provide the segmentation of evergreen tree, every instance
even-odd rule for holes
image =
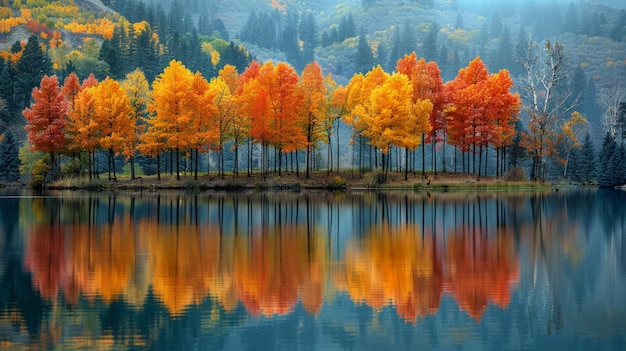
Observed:
[[[598,98],[596,84],[592,76],[587,80],[587,84],[585,90],[585,97],[583,100],[583,105],[581,109],[585,114],[591,127],[597,130],[601,130],[602,126],[601,116],[602,112],[598,104]]]
[[[516,132],[511,145],[507,148],[508,160],[508,164],[509,168],[516,168],[521,166],[522,161],[526,155],[525,148],[521,145],[522,139],[522,133],[524,129],[522,121],[518,119],[515,124],[515,132]]]
[[[437,39],[440,28],[436,22],[432,22],[429,30],[424,41],[423,46],[424,51],[423,56],[426,61],[438,61],[437,55],[438,53]]]
[[[598,157],[598,184],[601,186],[613,186],[612,164],[615,160],[611,160],[616,149],[616,143],[613,136],[608,132],[605,135]]]
[[[570,82],[570,89],[572,99],[576,100],[578,101],[571,101],[570,104],[575,103],[583,107],[585,106],[586,92],[585,90],[587,85],[586,77],[582,67],[582,65],[578,65],[574,74]]]
[[[390,51],[387,66],[396,68],[396,65],[397,61],[403,57],[402,51],[401,50],[400,33],[400,29],[396,28],[395,32],[394,30],[394,35],[392,47]]]
[[[337,41],[342,42],[348,38],[356,37],[356,26],[351,13],[347,16],[344,16],[342,20],[339,25],[338,32],[338,36]]]
[[[596,179],[596,175],[597,163],[595,149],[590,134],[587,133],[583,142],[580,150],[575,149],[576,153],[575,157],[573,158],[575,162],[575,170],[573,173],[573,180],[584,183],[593,183]]]
[[[116,28],[113,38],[103,41],[100,51],[99,56],[99,60],[106,62],[109,66],[109,71],[112,78],[117,79],[121,78],[123,75],[123,71],[122,67],[124,67],[121,56],[119,50],[120,46],[117,45],[119,38],[117,33],[118,29]]]
[[[6,102],[7,108],[9,113],[13,114],[17,110],[17,106],[15,102],[14,93],[14,71],[10,64],[5,64],[3,59],[0,58],[0,97]]]
[[[19,148],[15,139],[10,131],[7,131],[0,145],[0,180],[2,181],[11,182],[18,181],[20,176],[19,170],[21,163],[19,157]]]
[[[300,23],[299,30],[299,35],[300,39],[303,43],[302,58],[302,64],[305,65],[314,61],[315,59],[315,55],[314,50],[318,43],[317,40],[317,26],[314,18],[312,13],[308,12],[307,14],[302,16]]]
[[[417,45],[417,41],[414,29],[410,22],[407,21],[404,26],[402,32],[399,45],[399,51],[400,55],[398,59],[402,58],[406,54],[408,55],[417,50],[416,43]]]
[[[609,37],[613,40],[617,42],[620,42],[624,40],[626,24],[626,11],[622,11],[621,14],[613,26],[609,34]]]
[[[491,18],[489,30],[489,38],[496,38],[500,36],[503,29],[503,24],[502,19],[498,11],[496,10],[492,16]]]
[[[374,65],[374,58],[372,50],[369,43],[365,37],[363,33],[359,36],[357,48],[354,61],[355,63],[355,73],[362,73],[364,74],[372,69]]]
[[[218,70],[223,68],[227,64],[235,66],[238,72],[243,72],[250,63],[251,59],[247,52],[242,48],[236,45],[231,41],[228,47],[226,47],[222,53],[218,68]]]
[[[492,65],[490,69],[496,72],[502,69],[509,69],[509,71],[512,71],[512,66],[517,64],[514,55],[514,48],[511,39],[510,32],[508,26],[504,26],[502,30],[500,35],[498,48],[494,54],[493,53]]]
[[[255,10],[253,9],[249,15],[248,18],[239,35],[239,38],[243,41],[255,44],[257,44],[257,38],[260,20],[258,18]]]
[[[18,109],[23,109],[30,103],[31,95],[33,88],[38,87],[42,78],[52,72],[52,63],[46,52],[43,51],[37,36],[31,34],[24,49],[21,59],[17,62],[16,69],[16,82],[15,86]]]
[[[174,0],[172,4],[169,12],[167,16],[168,26],[169,31],[168,35],[172,35],[176,33],[181,35],[185,32],[184,15],[184,11],[181,4],[178,0]]]

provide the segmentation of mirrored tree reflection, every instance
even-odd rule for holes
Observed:
[[[432,343],[445,343],[453,325],[484,326],[476,332],[488,333],[493,324],[484,321],[508,310],[515,315],[497,325],[516,325],[518,329],[553,333],[568,328],[589,327],[582,312],[572,312],[571,305],[578,305],[618,335],[626,329],[626,310],[614,309],[625,290],[625,216],[614,209],[615,222],[607,219],[606,207],[597,201],[608,201],[604,192],[513,194],[475,194],[379,193],[358,191],[342,193],[247,193],[87,195],[73,193],[50,197],[27,197],[13,203],[19,215],[2,227],[0,249],[18,248],[17,252],[1,258],[0,321],[16,326],[8,330],[0,326],[0,336],[15,343],[110,345],[171,345],[176,349],[205,340],[222,347],[237,338],[251,349],[258,345],[316,343],[323,338],[341,347],[353,348],[369,337],[374,326],[386,331],[380,335],[404,335],[407,342],[421,329]],[[606,256],[600,261],[591,259],[600,251]],[[599,203],[595,207],[581,206],[581,202]],[[602,227],[604,235],[592,234]]]

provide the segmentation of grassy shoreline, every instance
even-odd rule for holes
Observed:
[[[361,174],[349,171],[337,173],[315,172],[307,179],[303,174],[297,175],[293,173],[273,174],[264,177],[260,174],[234,176],[232,174],[221,177],[206,174],[199,176],[197,180],[191,175],[182,176],[177,180],[175,175],[162,175],[159,181],[156,176],[145,176],[132,180],[126,175],[119,176],[117,180],[108,180],[106,176],[99,179],[91,179],[87,177],[73,178],[65,178],[48,185],[46,189],[67,190],[92,190],[96,191],[117,190],[199,190],[233,191],[254,190],[299,191],[304,190],[348,190],[352,189],[375,190],[403,190],[440,192],[455,191],[518,191],[544,189],[550,189],[564,185],[526,181],[512,181],[494,177],[483,177],[479,179],[474,175],[449,173],[429,174],[424,177],[421,173],[415,174],[411,173],[405,181],[403,173],[394,173],[390,172],[386,182],[380,182],[380,175],[376,172],[372,172]]]

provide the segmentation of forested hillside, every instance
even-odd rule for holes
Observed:
[[[275,0],[233,1],[213,0],[0,0],[0,132],[10,132],[17,145],[25,141],[23,112],[34,102],[33,87],[43,88],[43,76],[56,75],[59,89],[72,72],[88,85],[104,83],[106,77],[123,83],[138,68],[150,85],[175,61],[211,82],[222,69],[232,67],[238,75],[247,76],[252,61],[288,63],[303,81],[306,67],[316,61],[327,79],[326,92],[359,86],[359,77],[378,74],[393,83],[402,58],[413,52],[437,69],[435,75],[446,87],[442,106],[433,107],[429,125],[422,129],[421,158],[398,153],[404,141],[383,141],[395,151],[396,168],[421,165],[421,170],[458,169],[479,174],[501,174],[507,169],[522,166],[535,179],[568,177],[568,162],[578,162],[576,154],[583,149],[583,136],[588,133],[587,155],[608,136],[621,139],[620,103],[626,99],[622,82],[626,79],[626,11],[613,8],[610,1],[539,2],[531,1],[410,0],[308,1]],[[364,102],[348,100],[335,116],[328,130],[328,141],[310,138],[292,145],[283,141],[264,144],[262,136],[243,138],[259,147],[247,149],[247,155],[237,155],[238,145],[227,132],[228,138],[202,146],[206,170],[219,161],[222,173],[224,158],[237,170],[241,159],[259,164],[271,157],[275,169],[292,152],[291,162],[297,164],[336,165],[335,169],[355,166],[384,167],[388,149],[379,145],[362,128],[363,113],[356,108]],[[516,117],[507,112],[506,126],[515,126],[511,132],[480,130],[497,121],[493,111],[473,122],[473,132],[454,135],[446,123],[471,118],[460,114],[462,97],[451,94],[467,88],[460,74],[471,70],[494,76],[502,69],[511,80],[510,93],[519,94],[521,105],[514,108]],[[148,172],[156,172],[152,164],[168,157],[170,173],[175,153],[183,151],[182,162],[191,162],[194,153],[165,145],[161,150],[138,158]],[[136,150],[125,158],[100,145],[93,152],[109,152],[108,167],[116,156],[120,166],[133,161]],[[140,122],[158,112],[147,102]],[[556,73],[549,82],[536,80],[549,70]],[[418,97],[414,94],[412,105],[424,99],[434,103],[435,95]],[[622,153],[614,147],[605,163],[622,164],[610,156]],[[334,151],[330,141],[330,134],[342,135]],[[477,57],[484,69],[471,68]],[[385,90],[401,88],[386,88],[380,79],[376,85]],[[151,122],[136,131],[142,135]],[[220,150],[218,161],[210,151]],[[272,158],[265,147],[277,153]],[[545,139],[555,143],[544,147]],[[498,86],[509,86],[504,79]],[[498,152],[489,154],[490,146]],[[378,65],[383,75],[375,72]]]

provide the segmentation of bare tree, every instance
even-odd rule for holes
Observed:
[[[530,177],[534,180],[545,180],[548,161],[558,154],[556,142],[567,113],[577,104],[577,99],[571,99],[572,93],[561,89],[566,85],[568,76],[567,63],[563,45],[559,43],[546,42],[545,47],[541,48],[536,42],[530,40],[517,45],[516,49],[519,63],[523,68],[523,73],[519,79],[523,97],[527,131],[523,135],[522,144],[532,158],[532,167]]]
[[[626,121],[620,121],[620,104],[626,101],[626,89],[615,76],[614,76],[605,87],[601,88],[598,100],[598,105],[604,112],[602,119],[603,125],[606,131],[610,133],[614,138],[617,137],[618,129],[620,123],[624,123]]]

